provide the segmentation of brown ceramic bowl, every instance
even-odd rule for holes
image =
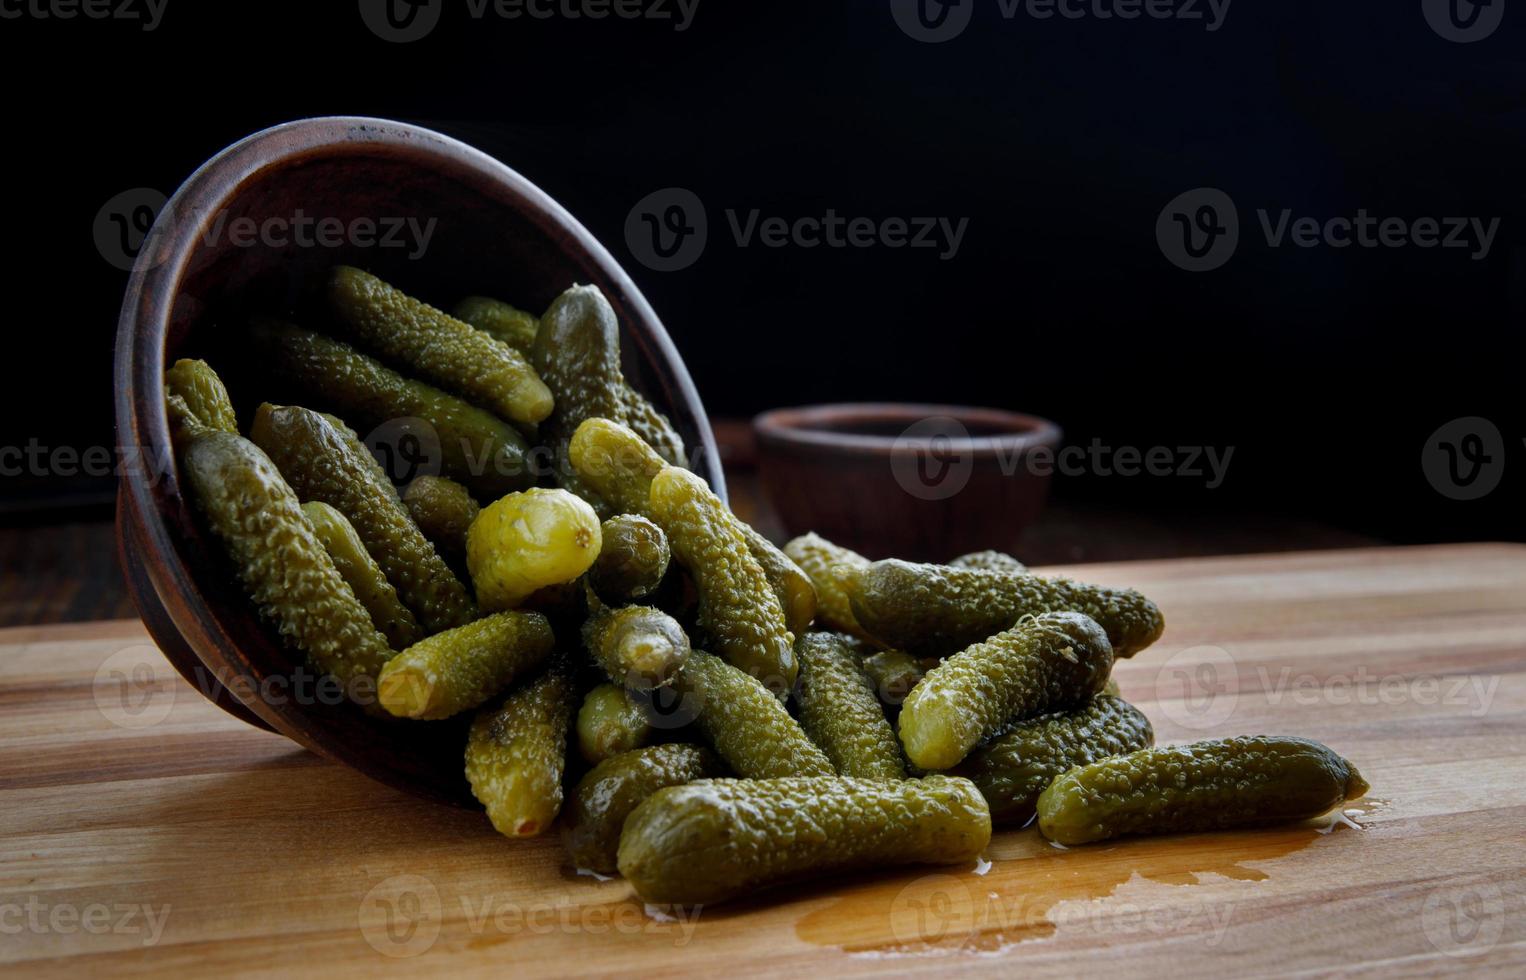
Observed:
[[[152,637],[182,675],[229,712],[395,787],[446,801],[470,799],[462,771],[463,724],[377,721],[303,678],[301,660],[283,647],[232,578],[220,549],[199,531],[181,491],[170,448],[162,385],[164,367],[178,357],[204,355],[225,375],[244,423],[270,383],[253,359],[241,356],[235,323],[248,310],[280,314],[305,309],[328,268],[341,263],[362,266],[427,300],[446,305],[472,293],[495,295],[538,312],[574,281],[601,287],[622,323],[627,377],[670,417],[696,457],[694,467],[724,496],[724,483],[707,418],[681,359],[655,313],[607,251],[567,212],[520,175],[477,150],[434,132],[401,123],[361,118],[321,118],[295,122],[258,133],[224,150],[192,175],[164,207],[130,279],[120,319],[115,362],[115,403],[119,442],[148,463],[126,467],[118,489],[119,552],[137,605]],[[310,218],[391,220],[435,221],[426,249],[385,248],[360,233],[298,240],[295,231],[248,237],[232,233],[239,218],[297,220],[297,210]]]
[[[756,417],[761,479],[769,499],[791,534],[813,531],[873,558],[900,557],[911,560],[942,561],[967,552],[991,548],[1014,552],[1023,530],[1035,520],[1045,502],[1061,430],[1053,423],[1038,417],[993,409],[943,405],[872,403],[784,408]],[[1045,467],[1041,450],[1051,454]]]

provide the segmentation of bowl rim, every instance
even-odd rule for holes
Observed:
[[[583,224],[532,182],[496,158],[452,137],[409,123],[367,116],[321,116],[293,120],[260,130],[223,148],[196,169],[165,203],[139,254],[125,289],[114,348],[114,407],[118,446],[145,463],[122,467],[118,481],[118,539],[131,593],[155,641],[174,667],[207,698],[241,719],[276,731],[309,749],[395,787],[431,798],[462,802],[460,791],[421,784],[402,767],[377,766],[364,745],[324,743],[316,738],[324,726],[316,722],[302,723],[304,713],[334,709],[324,706],[240,701],[224,683],[230,662],[245,661],[236,641],[240,614],[214,607],[196,581],[202,570],[190,568],[189,542],[174,525],[183,517],[168,512],[185,507],[170,438],[167,411],[161,393],[173,312],[205,227],[259,175],[306,160],[350,156],[377,156],[431,169],[487,193],[489,187],[552,240],[562,243],[581,280],[598,283],[631,323],[640,323],[655,382],[695,420],[697,442],[689,447],[692,465],[724,500],[727,494],[709,418],[686,366],[657,315],[625,270]]]
[[[911,424],[932,419],[951,419],[962,426],[971,423],[1011,430],[996,435],[966,436],[937,434],[948,441],[950,450],[977,458],[1004,457],[1042,447],[1056,448],[1064,435],[1059,425],[1043,417],[997,408],[936,403],[891,402],[845,402],[794,406],[771,410],[754,417],[753,426],[761,445],[783,449],[812,451],[820,454],[883,457],[924,450],[931,444],[931,435],[925,438],[836,431],[814,427],[828,423],[870,419]]]

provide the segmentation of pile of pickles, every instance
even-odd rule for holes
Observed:
[[[939,565],[870,560],[810,533],[779,548],[735,516],[692,470],[674,426],[622,377],[617,316],[598,288],[573,285],[539,318],[495,299],[470,296],[447,314],[358,269],[338,267],[326,283],[323,331],[264,316],[246,323],[249,342],[267,373],[315,407],[261,403],[243,434],[223,382],[205,361],[181,360],[166,372],[166,400],[183,489],[263,619],[317,670],[360,692],[355,709],[400,726],[465,717],[464,774],[495,829],[507,837],[539,836],[558,822],[573,866],[600,874],[622,874],[648,903],[710,904],[786,881],[896,864],[971,862],[984,852],[994,825],[1036,825],[1048,840],[1068,846],[1129,834],[1199,831],[1308,819],[1366,792],[1357,769],[1322,744],[1291,737],[1242,737],[1157,748],[1148,718],[1119,697],[1110,670],[1160,638],[1162,612],[1141,593],[1033,574],[1011,556],[987,551]],[[399,491],[354,430],[401,418],[423,418],[440,436],[440,474],[419,476]]]

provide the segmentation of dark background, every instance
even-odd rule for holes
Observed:
[[[919,44],[896,27],[887,2],[766,4],[702,0],[687,32],[666,21],[469,19],[465,0],[448,0],[439,28],[416,44],[388,45],[364,28],[354,2],[172,3],[154,33],[133,22],[21,18],[0,22],[9,139],[4,161],[12,233],[2,237],[9,315],[0,445],[111,445],[111,345],[126,275],[101,258],[90,226],[111,196],[137,186],[170,192],[201,162],[240,136],[295,117],[329,114],[383,115],[431,126],[495,154],[556,197],[623,261],[676,338],[712,416],[743,417],[782,404],[868,399],[944,401],[1007,407],[1055,418],[1075,444],[1236,447],[1226,482],[1209,491],[1201,479],[1073,477],[1058,481],[1056,497],[1151,513],[1278,513],[1396,541],[1526,538],[1517,500],[1526,483],[1526,421],[1520,385],[1526,300],[1526,3],[1481,43],[1450,44],[1428,28],[1418,3],[1236,2],[1215,33],[1197,21],[1002,18],[997,0],[977,1],[968,31],[944,45]],[[935,250],[736,247],[726,227],[726,208],[783,216],[939,216],[971,219],[957,259],[940,262]],[[1266,247],[1255,209],[1315,216],[1472,216],[1502,220],[1489,258],[1471,262],[1467,250]],[[1168,263],[1155,242],[1156,217],[1173,196],[1202,185],[1223,188],[1240,206],[1241,247],[1223,269],[1192,275]],[[697,192],[710,214],[710,245],[697,263],[679,272],[655,273],[634,260],[623,237],[627,213],[645,194],[672,185]],[[1500,488],[1480,501],[1456,502],[1434,491],[1420,468],[1426,436],[1452,418],[1477,415],[1493,420],[1506,440]],[[40,474],[0,481],[8,522],[59,519],[63,507],[109,500],[112,486]]]

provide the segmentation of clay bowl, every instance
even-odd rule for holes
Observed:
[[[753,421],[759,444],[760,477],[767,496],[791,535],[812,531],[873,558],[897,557],[940,562],[966,552],[992,548],[1014,552],[1024,529],[1035,521],[1046,499],[1061,431],[1054,423],[1038,417],[994,409],[925,404],[871,403],[784,408],[760,415]]]
[[[362,267],[439,306],[473,293],[498,296],[537,312],[574,281],[599,285],[620,316],[628,379],[670,417],[695,456],[694,466],[722,496],[726,492],[707,417],[683,363],[656,315],[626,273],[582,225],[521,175],[469,146],[426,129],[378,119],[322,118],[293,122],[253,135],[218,154],[191,176],[165,206],[136,263],[120,317],[115,363],[115,405],[119,442],[144,463],[127,467],[119,485],[117,530],[121,560],[139,611],[155,642],[192,686],[233,714],[392,786],[433,798],[461,803],[470,797],[462,772],[463,722],[403,723],[372,719],[326,690],[257,618],[215,542],[202,535],[183,497],[170,446],[161,384],[164,367],[180,356],[204,356],[225,375],[244,425],[272,382],[240,348],[238,322],[249,310],[286,315],[308,309],[326,270],[340,262]],[[236,234],[237,219],[285,219],[293,230],[300,211],[307,218],[371,219],[380,223],[400,218],[435,224],[426,249],[378,247],[379,236],[296,234]]]

